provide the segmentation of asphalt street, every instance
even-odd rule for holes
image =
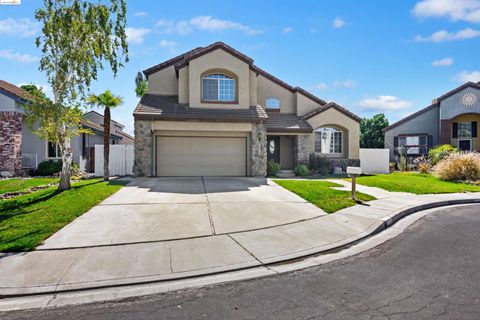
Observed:
[[[50,309],[23,311],[0,314],[0,319],[116,319],[309,319],[480,319],[480,205],[470,205],[439,210],[421,219],[399,236],[375,248],[356,256],[324,265],[282,275],[192,289],[121,301]]]

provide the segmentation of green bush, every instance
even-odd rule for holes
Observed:
[[[306,165],[302,164],[298,164],[294,169],[294,172],[296,176],[299,176],[304,177],[309,175],[310,173],[310,172]]]
[[[332,170],[332,164],[330,160],[325,157],[311,153],[309,159],[309,168],[315,173],[317,173],[321,175],[325,175],[329,174]]]
[[[80,168],[78,163],[76,162],[72,162],[71,167],[71,175],[74,176],[78,176],[80,173]]]
[[[276,175],[280,170],[281,169],[280,164],[276,162],[273,160],[269,160],[267,163],[267,175],[270,176],[276,176]]]
[[[407,162],[407,158],[403,155],[401,155],[398,160],[397,164],[398,170],[403,172],[407,171],[408,164]]]
[[[450,145],[446,144],[430,149],[428,155],[431,160],[432,165],[435,165],[448,156],[453,153],[458,153],[458,149]]]
[[[41,162],[40,162],[37,169],[37,174],[41,176],[51,176],[57,174],[61,171],[62,167],[62,162],[59,160],[46,160]]]

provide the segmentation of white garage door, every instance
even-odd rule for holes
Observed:
[[[158,136],[156,146],[156,160],[157,176],[246,176],[246,138],[238,137],[164,137]]]

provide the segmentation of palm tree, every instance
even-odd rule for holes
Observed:
[[[109,90],[99,95],[91,94],[87,99],[87,103],[92,106],[96,106],[104,109],[104,172],[103,177],[104,181],[109,181],[109,157],[110,135],[110,126],[111,118],[110,109],[120,106],[123,102],[123,100],[120,96],[116,96],[112,94]]]

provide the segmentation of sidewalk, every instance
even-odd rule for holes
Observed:
[[[13,254],[0,258],[0,298],[43,293],[48,293],[131,284],[136,284],[192,277],[267,265],[321,253],[348,245],[383,229],[405,216],[414,212],[430,208],[454,204],[480,203],[480,193],[470,193],[430,195],[419,195],[400,193],[393,193],[380,189],[358,185],[357,190],[375,196],[378,200],[344,209],[329,215],[323,215],[302,221],[258,230],[225,233],[220,235],[204,236],[186,239],[71,249],[55,249]],[[348,189],[350,183],[340,180],[333,180]]]

